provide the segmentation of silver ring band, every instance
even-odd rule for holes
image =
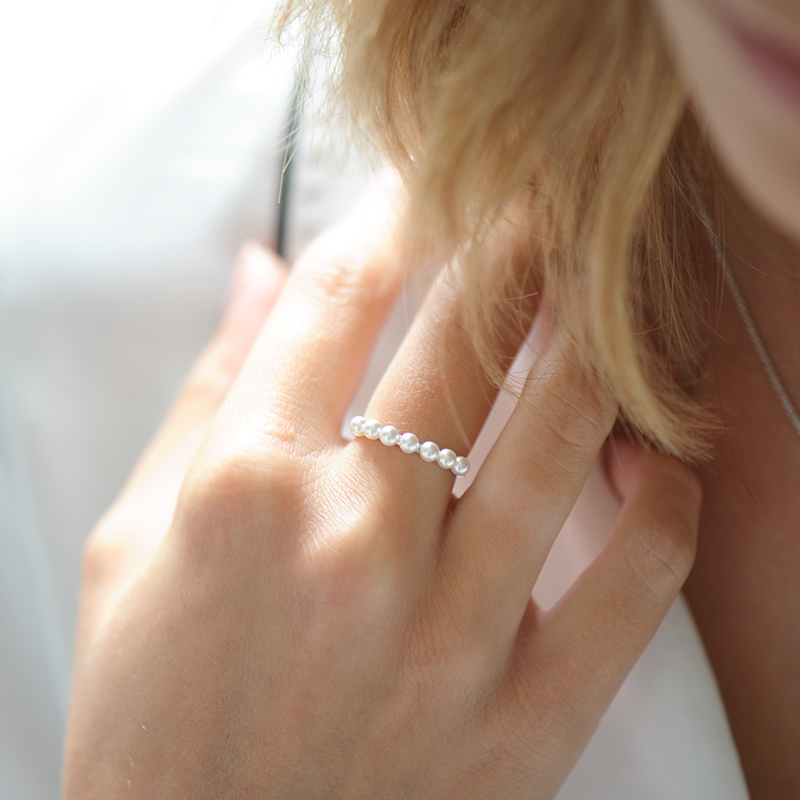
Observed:
[[[371,440],[379,440],[386,446],[397,446],[406,454],[419,454],[422,459],[429,463],[435,462],[443,469],[448,469],[458,477],[465,476],[471,467],[468,459],[462,456],[457,456],[453,450],[446,448],[440,449],[438,445],[430,440],[420,443],[419,439],[415,434],[408,432],[401,434],[395,426],[381,424],[378,420],[365,418],[359,415],[352,418],[349,425],[350,430],[355,437],[364,437]]]

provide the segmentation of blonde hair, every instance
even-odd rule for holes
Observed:
[[[583,356],[595,364],[620,402],[621,413],[631,429],[663,450],[692,460],[705,454],[711,417],[692,396],[707,366],[708,306],[692,252],[690,194],[686,187],[684,158],[699,169],[697,128],[654,10],[643,0],[285,0],[280,20],[283,27],[300,16],[317,35],[318,50],[333,42],[338,52],[334,79],[355,126],[370,133],[410,186],[409,230],[435,232],[448,254],[458,256],[469,268],[465,301],[477,348],[491,376],[499,382],[506,367],[496,354],[510,327],[525,323],[522,298],[543,285],[556,323],[574,340]]]

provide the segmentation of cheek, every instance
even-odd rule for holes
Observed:
[[[800,236],[800,107],[790,107],[759,74],[713,8],[722,4],[714,0],[658,0],[657,4],[673,41],[679,64],[692,91],[695,105],[708,124],[709,130],[731,175],[764,213],[787,232]],[[785,20],[795,32],[794,38],[800,48],[800,32],[796,26],[798,4],[792,4],[796,12]],[[735,0],[735,6],[728,1],[727,8],[746,13],[747,0]],[[770,21],[774,30],[775,13]]]

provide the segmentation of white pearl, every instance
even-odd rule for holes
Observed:
[[[354,436],[359,437],[364,436],[365,432],[365,428],[367,421],[365,417],[359,415],[352,418],[349,425],[350,430]]]
[[[423,460],[427,462],[432,462],[437,461],[440,452],[438,445],[431,441],[427,441],[419,446],[419,453]]]
[[[418,452],[420,444],[417,436],[409,432],[405,432],[399,439],[399,448],[405,453],[412,454]]]
[[[366,420],[365,427],[365,435],[367,439],[373,440],[377,440],[380,436],[382,425],[378,420],[374,419]]]
[[[452,449],[445,448],[440,451],[437,459],[440,467],[448,470],[452,468],[456,461],[456,454]]]
[[[468,472],[470,468],[470,464],[467,458],[460,456],[456,458],[451,470],[456,476],[465,476]]]
[[[387,446],[394,446],[400,441],[400,435],[397,429],[390,425],[385,425],[380,432],[380,439],[383,444]]]

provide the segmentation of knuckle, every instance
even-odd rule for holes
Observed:
[[[612,416],[609,412],[609,399],[603,395],[592,377],[576,366],[554,363],[545,365],[537,377],[532,399],[539,409],[545,433],[542,440],[553,454],[559,453],[566,459],[574,457],[583,460],[588,452],[594,453],[599,443],[605,439],[611,426]]]
[[[595,390],[591,388],[576,387],[573,382],[565,383],[566,379],[558,377],[538,387],[533,396],[523,397],[521,401],[530,403],[536,416],[536,424],[523,427],[518,445],[520,453],[518,478],[526,482],[550,481],[556,487],[570,481],[576,473],[581,473],[594,459],[611,426],[610,415],[602,411],[594,398]]]
[[[351,241],[343,242],[339,231],[334,231],[332,235],[324,236],[317,242],[313,243],[301,256],[295,268],[310,296],[326,306],[333,302],[349,306],[355,299],[362,303],[376,303],[389,296],[392,291],[394,270],[390,268],[389,255],[374,247],[356,246]]]
[[[179,494],[173,523],[184,532],[184,541],[190,543],[190,551],[201,561],[219,557],[232,558],[247,557],[268,538],[273,529],[291,524],[291,518],[302,505],[305,477],[298,458],[285,449],[243,448],[238,450],[225,449],[210,454],[205,453],[192,465]]]
[[[635,534],[628,541],[625,555],[637,588],[644,597],[657,604],[672,600],[684,584],[694,562],[696,538],[692,526],[681,513],[651,519],[639,526]]]
[[[260,479],[257,459],[252,452],[233,452],[225,450],[215,453],[203,459],[201,468],[193,470],[187,478],[183,493],[185,497],[190,497],[195,504],[205,509],[219,505],[227,506],[233,503],[237,504],[247,500],[250,495],[257,492],[256,484]]]
[[[583,438],[576,429],[569,430],[566,425],[562,426],[553,422],[552,418],[543,417],[538,440],[530,442],[530,450],[535,470],[545,470],[559,485],[581,470],[581,469],[591,457],[595,449],[592,445],[593,441],[588,438]]]
[[[308,580],[318,585],[325,596],[325,606],[329,608],[350,608],[369,617],[376,615],[382,616],[399,607],[403,590],[403,564],[394,537],[386,534],[386,523],[378,524],[359,510],[359,520],[346,526],[328,523],[318,526],[329,530],[317,530],[316,535],[305,543],[303,561]]]
[[[202,476],[199,489],[205,502],[240,507],[265,496],[273,497],[292,494],[300,488],[302,470],[298,457],[285,449],[266,446],[240,449],[226,449],[205,460],[202,466]]]

